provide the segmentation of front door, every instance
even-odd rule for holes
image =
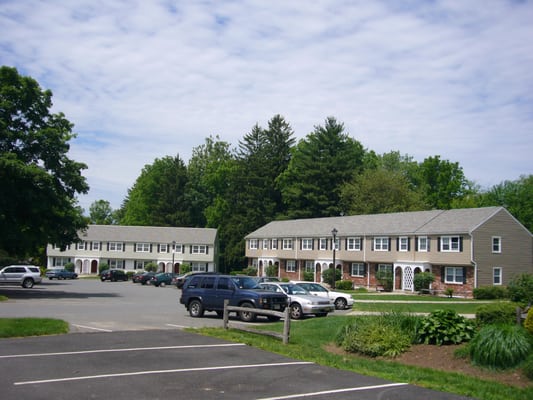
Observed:
[[[409,291],[413,291],[414,287],[414,274],[413,270],[411,266],[407,266],[404,268],[403,275],[403,290]]]

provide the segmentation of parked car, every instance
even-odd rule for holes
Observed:
[[[141,272],[134,273],[132,276],[132,283],[139,283],[142,276],[142,275],[146,273],[145,271],[141,271]]]
[[[0,270],[0,284],[15,284],[20,285],[24,288],[32,288],[36,284],[41,283],[42,279],[40,275],[40,269],[38,266],[28,265],[11,265],[7,266]]]
[[[62,279],[76,279],[78,278],[78,274],[74,272],[63,269],[50,269],[46,271],[45,276],[49,278],[50,280],[55,279],[61,280]]]
[[[318,296],[326,297],[330,299],[335,305],[335,309],[340,310],[352,307],[354,302],[353,298],[349,295],[341,292],[333,291],[329,289],[318,283],[305,281],[290,281],[302,287],[308,291],[312,294]]]
[[[270,277],[264,276],[262,277],[258,277],[254,278],[258,284],[264,282],[280,282],[280,279],[276,277]]]
[[[191,277],[195,275],[206,274],[219,274],[216,272],[188,272],[177,277],[174,281],[178,289],[182,289],[186,281]]]
[[[173,277],[177,274],[163,272],[162,273],[158,273],[153,276],[150,280],[150,284],[156,287],[160,287],[158,286],[164,287],[171,284]]]
[[[187,279],[182,289],[182,293],[180,299],[180,303],[186,307],[191,317],[202,317],[205,311],[215,311],[219,316],[223,316],[224,306],[224,300],[229,300],[229,305],[234,306],[254,308],[279,311],[284,311],[288,304],[288,297],[283,293],[277,293],[260,289],[253,277],[247,276],[239,276],[215,274],[198,274]],[[251,322],[255,320],[256,314],[252,312],[244,311],[239,311],[237,314],[242,321],[247,322]],[[268,316],[269,320],[276,321],[280,319],[278,316]]]
[[[154,272],[145,272],[134,278],[136,279],[136,283],[141,283],[141,285],[145,285],[150,283],[150,281],[155,274]]]
[[[107,280],[108,281],[113,281],[111,282],[120,281],[126,281],[128,280],[128,276],[125,271],[117,269],[107,269],[109,270],[105,270],[100,273],[100,278],[102,282]]]
[[[259,284],[260,287],[267,290],[279,293],[284,293],[289,297],[290,316],[294,319],[300,319],[307,315],[315,315],[319,317],[327,316],[328,312],[333,312],[335,308],[331,301],[327,298],[313,295],[299,285],[283,282],[264,282]]]

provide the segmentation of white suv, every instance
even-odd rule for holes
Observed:
[[[32,288],[36,284],[41,283],[42,279],[40,275],[40,271],[39,267],[31,265],[11,265],[7,266],[0,270],[0,284],[18,284],[25,288]]]

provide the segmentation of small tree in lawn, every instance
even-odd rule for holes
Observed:
[[[179,271],[180,269],[180,274],[184,274],[190,272],[191,272],[191,265],[187,263],[182,263],[180,266]]]
[[[333,279],[335,279],[335,282],[341,279],[342,275],[340,269],[336,268],[335,270],[332,268],[328,268],[328,269],[323,271],[322,274],[323,281],[328,284],[332,286],[333,286]]]
[[[70,262],[68,263],[66,263],[64,268],[65,270],[70,272],[74,272],[75,267],[74,263]]]
[[[418,273],[414,275],[414,289],[418,292],[422,290],[428,290],[430,286],[434,281],[435,280],[435,276],[430,272],[421,272],[423,273]]]

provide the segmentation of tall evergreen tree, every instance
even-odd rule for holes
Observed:
[[[331,116],[325,120],[324,126],[316,126],[314,131],[298,143],[294,149],[288,167],[280,176],[278,180],[286,209],[285,218],[301,218],[334,216],[342,214],[344,211],[340,202],[341,189],[344,184],[351,181],[354,174],[359,173],[363,165],[365,151],[361,143],[350,137],[344,131],[344,125]]]

